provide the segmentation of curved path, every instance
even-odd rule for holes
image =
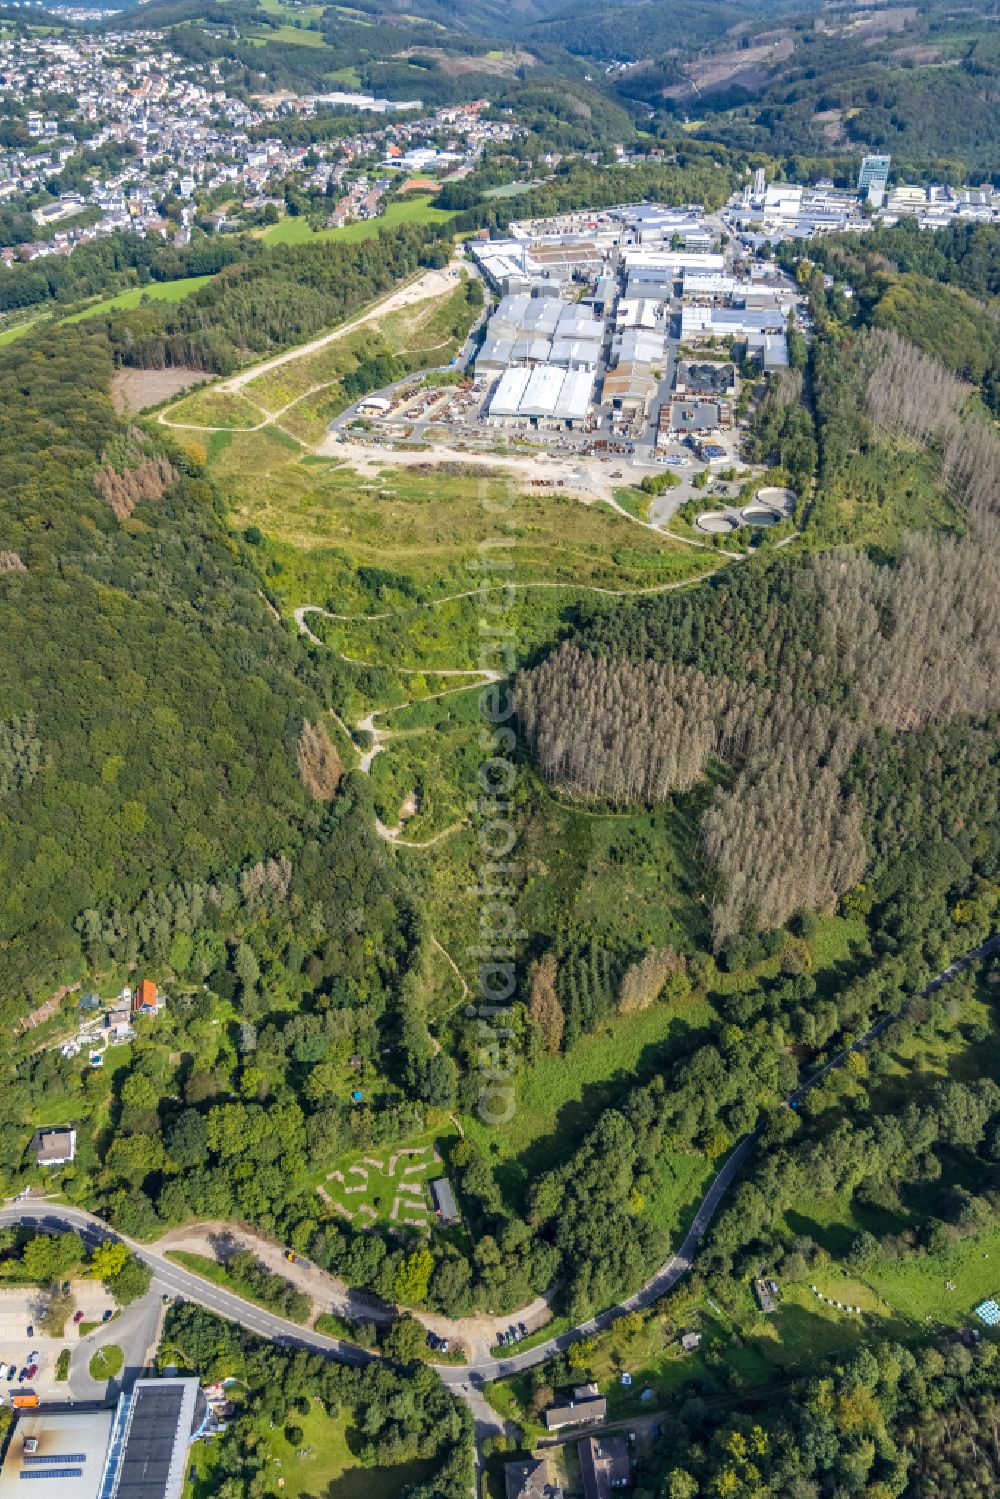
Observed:
[[[354,1365],[368,1363],[378,1356],[343,1340],[329,1337],[281,1318],[172,1263],[158,1245],[176,1236],[169,1234],[155,1244],[141,1244],[109,1228],[102,1220],[81,1208],[52,1201],[15,1199],[0,1209],[0,1224],[33,1223],[45,1228],[78,1230],[90,1245],[105,1239],[120,1240],[153,1269],[157,1289],[207,1308],[281,1345],[311,1349]],[[570,1330],[508,1358],[481,1357],[468,1365],[435,1366],[443,1382],[456,1393],[473,1401],[473,1393],[487,1383],[539,1364],[579,1340],[605,1329],[619,1317],[649,1306],[669,1291],[691,1267],[696,1252],[722,1200],[758,1141],[755,1133],[744,1137],[730,1154],[711,1183],[679,1248],[634,1295]],[[897,1016],[895,1012],[879,1020],[865,1035],[836,1054],[786,1100],[791,1107],[853,1052],[872,1046]],[[1000,950],[1000,935],[995,935],[957,959],[927,984],[921,994],[929,995],[983,957]]]

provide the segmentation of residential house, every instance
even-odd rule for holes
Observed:
[[[134,1015],[156,1015],[163,1002],[158,993],[157,986],[153,981],[142,978],[132,998],[132,1010]]]
[[[567,1405],[550,1407],[545,1413],[546,1428],[550,1431],[556,1431],[569,1427],[606,1421],[607,1412],[607,1401],[603,1398],[593,1398],[580,1402],[571,1402]]]
[[[504,1467],[504,1474],[506,1499],[562,1499],[562,1489],[550,1479],[548,1459],[543,1457],[538,1459],[534,1458],[526,1462],[507,1463]]]
[[[77,1137],[75,1129],[38,1130],[32,1143],[37,1165],[46,1167],[66,1165],[74,1161]]]
[[[582,1439],[578,1445],[582,1483],[585,1499],[607,1499],[629,1486],[631,1481],[629,1447],[625,1436],[600,1436]]]

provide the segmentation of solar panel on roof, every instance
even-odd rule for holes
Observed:
[[[1000,1325],[1000,1306],[995,1299],[987,1299],[974,1308],[976,1316],[988,1326],[995,1326]]]
[[[22,1469],[18,1476],[21,1481],[28,1480],[78,1478],[83,1476],[84,1469],[80,1467],[68,1467],[66,1468],[41,1468],[28,1470]]]

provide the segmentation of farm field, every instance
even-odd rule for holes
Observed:
[[[177,302],[186,298],[212,279],[208,274],[159,282],[151,282],[145,286],[132,288],[105,299],[65,318],[65,323],[74,323],[118,309],[132,309],[140,306],[144,298],[154,301]]]

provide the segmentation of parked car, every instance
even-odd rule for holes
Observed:
[[[83,1311],[77,1311],[73,1317],[73,1324],[79,1324],[83,1319],[84,1315]]]
[[[522,1337],[527,1336],[527,1329],[525,1324],[522,1322],[518,1324],[519,1331]]]
[[[449,1353],[450,1341],[446,1338],[440,1340],[439,1347],[439,1351],[444,1354]]]
[[[509,1331],[511,1339],[515,1342],[519,1342],[523,1336],[516,1326],[512,1325]]]
[[[38,1374],[38,1365],[32,1364],[26,1369],[25,1373],[28,1380],[32,1379]]]
[[[11,1364],[7,1372],[7,1382],[11,1382],[14,1380],[16,1373],[16,1365]]]
[[[428,1331],[426,1341],[429,1348],[436,1349],[438,1345],[438,1339],[435,1333],[431,1331]]]
[[[28,1325],[26,1331],[26,1335],[28,1339],[32,1339],[34,1334],[34,1330],[33,1325]]]
[[[293,1264],[297,1262],[297,1255],[291,1250],[286,1250],[284,1253],[284,1259],[288,1262]]]
[[[107,1308],[103,1314],[102,1318],[102,1322],[107,1322],[111,1320],[114,1314],[113,1308]]]

